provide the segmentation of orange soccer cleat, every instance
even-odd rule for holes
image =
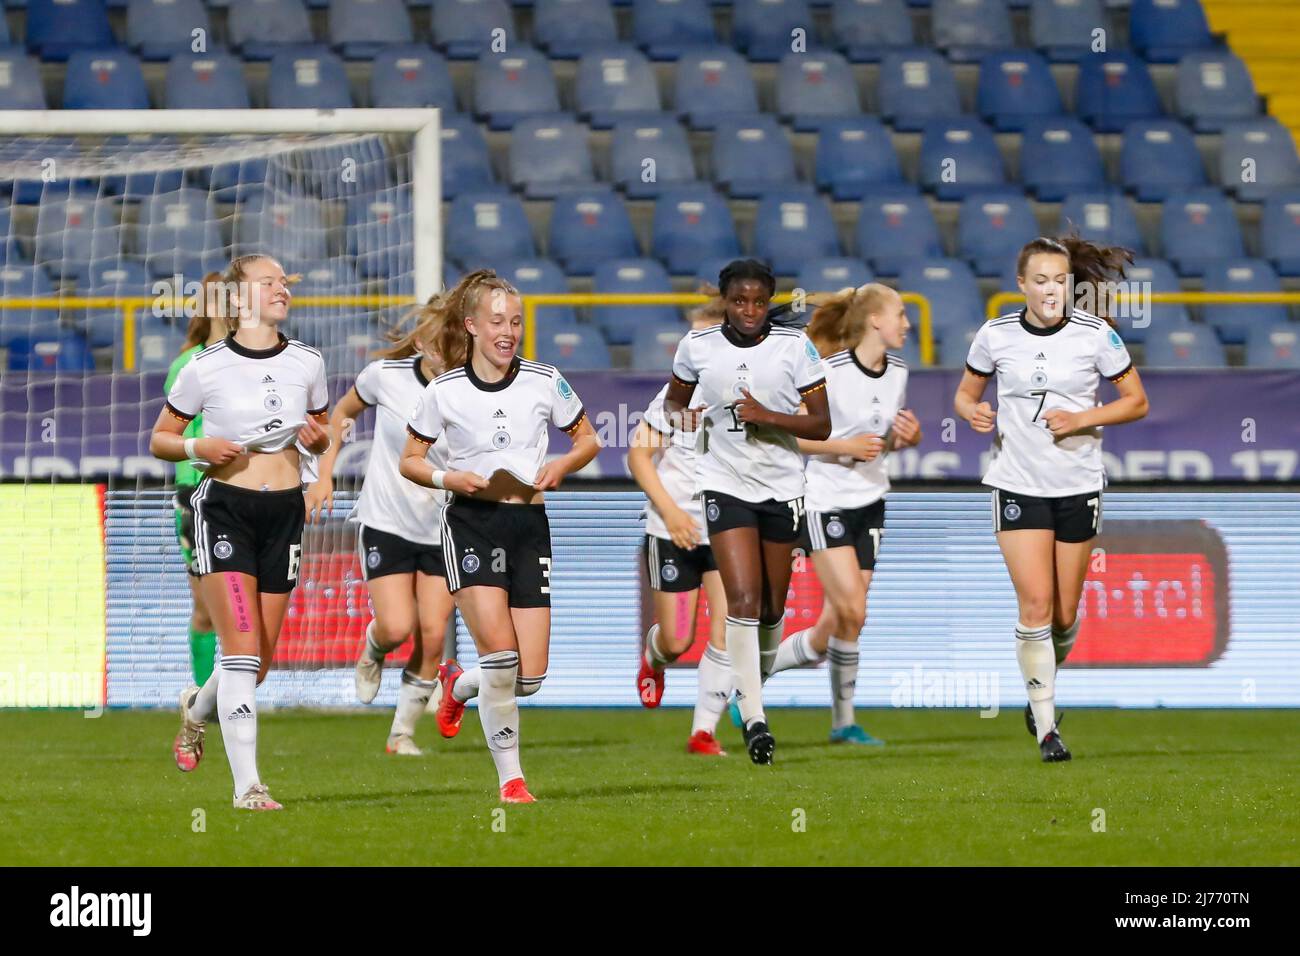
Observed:
[[[659,706],[664,692],[665,674],[664,670],[655,670],[648,664],[643,655],[637,677],[637,690],[642,705],[647,708],[655,708]]]
[[[457,700],[453,693],[454,683],[465,672],[453,659],[439,666],[439,678],[443,691],[443,697],[436,713],[436,720],[441,734],[445,739],[454,737],[458,734],[466,706],[465,702]]]
[[[500,787],[500,796],[501,802],[508,803],[526,804],[535,802],[535,799],[528,790],[523,778],[519,777],[508,781]]]
[[[726,756],[726,752],[712,733],[702,730],[694,733],[688,740],[687,753],[715,756]]]

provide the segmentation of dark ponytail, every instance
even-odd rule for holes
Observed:
[[[1108,282],[1125,279],[1127,267],[1134,262],[1133,251],[1117,246],[1104,246],[1084,239],[1074,232],[1064,237],[1058,238],[1038,237],[1022,247],[1017,260],[1017,276],[1023,279],[1030,256],[1044,253],[1062,255],[1069,261],[1072,283],[1073,307],[1078,308],[1080,300],[1086,297],[1093,312],[1115,329],[1116,325],[1110,315],[1110,303],[1102,298],[1100,292]]]

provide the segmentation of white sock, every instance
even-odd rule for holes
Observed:
[[[397,703],[389,736],[402,735],[413,735],[416,724],[437,686],[437,678],[425,680],[403,669],[398,694]]]
[[[784,618],[774,624],[766,624],[760,623],[758,630],[758,641],[760,657],[760,670],[763,682],[774,672],[774,667],[779,647],[783,643],[784,629]]]
[[[707,644],[697,670],[698,690],[692,725],[692,734],[702,731],[714,734],[721,715],[726,708],[732,687],[731,659],[727,653]]]
[[[1080,624],[1080,619],[1076,617],[1075,621],[1067,629],[1059,629],[1054,625],[1052,629],[1052,640],[1054,648],[1056,664],[1058,668],[1067,658],[1073,648]]]
[[[531,696],[539,691],[547,675],[545,671],[541,675],[530,677],[519,676],[516,681],[515,692],[517,698]]]
[[[523,776],[519,758],[519,713],[515,692],[515,685],[518,674],[519,657],[516,651],[500,651],[480,657],[482,683],[478,711],[485,738],[497,769],[500,785]]]
[[[217,692],[217,703],[224,745],[232,771],[236,798],[243,796],[251,786],[260,782],[256,765],[257,719],[255,697],[260,658],[256,655],[230,655],[222,658],[221,667],[224,673]]]
[[[797,632],[781,642],[777,650],[771,673],[773,674],[793,668],[815,665],[824,658],[813,649],[810,642],[811,629],[805,629]]]
[[[845,641],[831,636],[828,641],[829,677],[832,695],[832,729],[836,730],[855,724],[854,699],[860,657],[857,641]]]
[[[371,660],[381,664],[383,663],[388,652],[378,646],[374,637],[375,621],[373,618],[366,629],[365,642],[365,648],[367,655]]]
[[[765,720],[762,704],[762,682],[758,636],[759,624],[758,619],[742,619],[727,615],[725,625],[727,652],[731,659],[734,684],[743,725],[748,727],[754,720]]]
[[[480,665],[463,672],[455,681],[452,692],[455,699],[463,703],[479,695],[482,674]]]
[[[1037,738],[1040,743],[1055,726],[1054,702],[1055,656],[1050,642],[1051,628],[1048,624],[1037,628],[1030,628],[1018,622],[1016,630],[1016,651],[1019,668],[1024,679],[1028,698],[1037,728]]]
[[[216,711],[218,689],[222,670],[219,657],[216,665],[208,678],[191,701],[189,709],[191,720],[203,722],[211,719]]]
[[[670,663],[664,656],[658,645],[658,640],[660,633],[660,624],[654,623],[647,633],[645,644],[644,659],[650,668],[656,671],[662,670]]]

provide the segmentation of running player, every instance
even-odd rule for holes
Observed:
[[[269,667],[298,571],[304,515],[302,475],[311,465],[310,457],[327,451],[330,439],[325,427],[328,398],[322,354],[278,332],[287,319],[291,300],[290,281],[277,261],[263,254],[237,257],[222,277],[221,296],[229,333],[223,341],[200,352],[179,374],[153,430],[149,450],[164,461],[198,461],[208,474],[194,493],[196,561],[202,595],[216,626],[222,649],[221,662],[201,688],[189,687],[180,697],[182,728],[172,747],[179,769],[193,771],[202,757],[205,722],[218,712],[234,780],[234,807],[252,810],[281,810],[260,780],[256,764],[257,718],[255,690]],[[202,413],[206,437],[185,439],[184,428]]]
[[[762,708],[762,679],[770,670],[782,638],[792,552],[802,530],[804,477],[797,439],[825,440],[830,434],[831,424],[821,357],[802,331],[773,324],[766,313],[776,285],[771,270],[756,260],[736,260],[723,269],[718,280],[726,314],[722,324],[686,335],[678,349],[663,407],[670,423],[681,425],[693,399],[703,410],[703,447],[698,467],[708,535],[727,598],[726,638],[748,754],[755,764],[771,764],[775,745]]]
[[[1017,595],[1016,656],[1027,690],[1026,720],[1046,762],[1070,760],[1071,754],[1059,736],[1054,704],[1056,671],[1072,649],[1078,627],[1077,613],[1093,539],[1101,529],[1104,470],[1101,454],[1101,428],[1141,419],[1149,410],[1145,391],[1118,331],[1104,314],[1103,283],[1122,277],[1133,254],[1117,247],[1101,247],[1073,236],[1063,239],[1036,238],[1021,249],[1017,262],[1018,284],[1026,299],[1025,308],[985,323],[974,337],[954,403],[956,412],[981,434],[995,433],[993,457],[983,481],[992,487],[993,527]],[[1096,404],[1099,377],[1115,382],[1120,397],[1103,405]],[[990,379],[997,376],[998,410],[982,399]],[[1102,318],[1074,307],[1083,295],[1098,303]]]
[[[467,700],[479,695],[479,718],[498,773],[501,800],[513,803],[532,803],[519,762],[519,715],[517,697],[537,693],[546,675],[550,635],[552,541],[542,495],[593,460],[601,445],[577,395],[555,367],[522,359],[517,354],[522,331],[522,309],[518,290],[488,269],[465,275],[440,305],[435,349],[450,369],[428,385],[410,421],[399,472],[419,485],[453,492],[443,511],[443,548],[448,586],[479,652],[479,665],[466,672],[451,660],[439,669],[444,698],[437,714],[440,730],[447,737],[457,734]],[[573,444],[567,453],[547,462],[548,422],[568,434]],[[447,470],[435,468],[427,459],[429,447],[444,442]]]

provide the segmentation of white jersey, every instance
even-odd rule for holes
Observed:
[[[701,430],[687,431],[672,428],[668,423],[662,407],[669,387],[665,385],[647,407],[645,417],[648,426],[668,437],[668,445],[657,452],[656,472],[666,491],[678,506],[692,517],[699,531],[701,544],[708,545],[707,527],[704,521],[697,468],[698,450],[702,434]],[[662,516],[652,501],[647,500],[646,513],[646,534],[666,541],[671,538]],[[696,401],[693,394],[691,405]]]
[[[1043,420],[1043,413],[1055,408],[1079,413],[1096,405],[1099,376],[1118,382],[1132,370],[1132,361],[1120,336],[1098,317],[1076,309],[1068,319],[1049,329],[1042,329],[1025,322],[1023,310],[985,323],[977,332],[967,357],[968,370],[985,377],[996,375],[998,401],[993,458],[983,482],[1002,490],[1040,497],[1062,497],[1101,490],[1105,482],[1099,427],[1057,441]]]
[[[789,501],[804,493],[804,464],[794,435],[781,430],[739,422],[733,410],[744,389],[768,409],[783,414],[797,414],[804,395],[825,386],[825,375],[819,353],[801,330],[769,325],[755,339],[745,340],[727,323],[690,333],[679,344],[672,370],[677,381],[697,388],[695,401],[705,406],[699,473],[702,489],[720,492],[754,503],[770,500]]]
[[[489,479],[498,471],[507,471],[523,484],[533,484],[545,460],[549,441],[548,422],[571,435],[585,415],[579,398],[556,367],[515,357],[507,376],[497,382],[484,382],[478,378],[469,362],[440,376],[426,387],[407,425],[409,434],[429,444],[445,441],[446,469],[474,472]]]
[[[424,375],[417,357],[371,362],[357,377],[354,388],[362,402],[377,409],[375,429],[360,496],[349,519],[413,542],[430,545],[441,545],[441,509],[447,497],[446,492],[421,486],[400,475],[399,465],[407,437],[406,424],[430,381]],[[445,443],[434,445],[427,455],[435,469],[446,469]]]
[[[845,350],[827,357],[824,361],[827,372],[827,389],[832,421],[831,439],[842,439],[863,434],[886,435],[898,413],[904,406],[908,372],[906,363],[891,355],[886,355],[884,368],[878,372],[868,369],[861,364],[853,350]],[[807,461],[805,506],[808,511],[828,511],[866,507],[882,498],[890,488],[886,465],[887,451],[871,461],[858,461],[851,456],[813,455]]]

